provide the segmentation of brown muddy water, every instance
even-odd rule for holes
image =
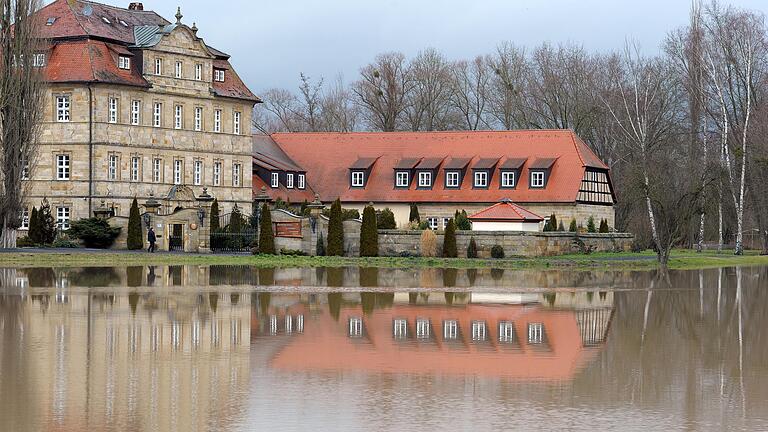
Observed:
[[[547,271],[335,268],[329,269],[259,269],[241,266],[156,266],[152,267],[0,269],[0,431],[281,431],[626,430],[630,431],[711,430],[768,430],[768,267],[753,267],[671,272]]]

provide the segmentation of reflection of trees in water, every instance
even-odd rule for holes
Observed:
[[[211,265],[209,268],[209,285],[213,286],[224,285],[256,285],[258,278],[258,272],[256,267],[243,265]]]
[[[466,271],[467,277],[469,284],[470,287],[474,286],[477,277],[478,271],[477,269],[467,269]]]
[[[72,286],[87,287],[104,287],[119,284],[120,278],[114,267],[85,267],[69,272],[68,278]]]
[[[230,296],[230,303],[233,305],[237,305],[239,302],[240,298],[240,294],[238,293],[231,293]]]
[[[342,287],[344,284],[344,268],[334,267],[326,269],[327,276],[326,285],[332,287]]]
[[[457,275],[458,270],[454,268],[444,268],[443,271],[443,287],[456,287]]]
[[[359,267],[359,282],[361,287],[378,287],[378,277],[379,269],[375,267]]]
[[[139,294],[135,292],[130,292],[128,295],[129,305],[133,316],[134,315],[135,316],[137,308],[138,303],[140,298]]]
[[[416,304],[417,302],[418,297],[418,293],[414,292],[410,292],[412,293],[409,293],[409,304]]]
[[[504,269],[495,268],[490,270],[490,274],[492,279],[495,281],[500,281],[503,277],[505,270],[506,269]]]
[[[271,301],[271,293],[267,292],[262,292],[258,294],[259,310],[262,316],[267,316],[268,312]]]
[[[218,293],[212,292],[213,293],[209,293],[209,300],[211,311],[215,314],[217,310],[218,301],[219,295]]]
[[[445,300],[446,304],[451,305],[453,304],[454,300],[454,293],[452,292],[445,292],[444,295]]]
[[[30,288],[31,287],[51,287],[55,286],[56,274],[52,268],[31,268],[23,270],[26,273]]]
[[[143,273],[143,266],[130,266],[126,268],[126,276],[127,286],[132,287],[137,287],[142,285]]]
[[[340,316],[340,312],[342,301],[342,293],[329,293],[327,297],[328,301],[329,312],[336,322],[338,321]]]
[[[363,312],[365,315],[369,315],[376,309],[382,309],[391,308],[394,303],[394,292],[383,293],[361,292],[360,295],[360,299]]]
[[[260,268],[258,274],[259,272],[259,285],[274,285],[274,278],[275,268]]]
[[[554,306],[556,299],[557,294],[553,292],[551,293],[544,293],[543,296],[549,306]]]

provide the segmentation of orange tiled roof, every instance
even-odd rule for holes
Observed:
[[[526,209],[508,201],[504,201],[493,205],[473,215],[469,216],[469,219],[475,221],[501,221],[524,222],[540,222],[544,220],[542,217]]]
[[[275,133],[271,138],[294,162],[307,170],[307,179],[324,202],[339,198],[346,202],[497,202],[504,198],[523,203],[550,202],[575,202],[586,167],[608,170],[607,166],[571,130],[520,130],[514,131],[400,132],[330,133]],[[394,170],[403,159],[423,158],[420,164],[429,159],[430,166],[435,159],[441,160],[432,189],[418,189],[415,180],[408,189],[394,188]],[[470,158],[460,189],[445,189],[443,170],[446,164],[453,165],[453,159]],[[365,188],[350,188],[349,169],[360,158],[378,158],[372,167]],[[554,159],[546,187],[537,189],[529,188],[528,168],[536,161],[547,164]],[[481,162],[484,166],[489,159],[497,159],[487,189],[473,189],[471,168]],[[501,189],[499,180],[501,167],[518,166],[522,163],[522,171],[515,189]]]

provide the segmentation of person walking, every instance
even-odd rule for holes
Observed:
[[[149,243],[148,252],[153,253],[155,252],[156,235],[152,227],[149,227],[147,237],[147,239]]]

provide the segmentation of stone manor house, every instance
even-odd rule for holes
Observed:
[[[224,214],[236,204],[249,211],[252,199],[251,154],[251,119],[253,104],[261,102],[243,83],[229,62],[229,56],[205,43],[195,26],[183,24],[180,10],[172,23],[152,11],[145,11],[141,3],[132,3],[125,9],[82,0],[56,0],[37,12],[43,45],[35,57],[35,65],[41,68],[47,85],[39,150],[34,160],[27,161],[27,212],[46,197],[61,228],[67,228],[70,220],[92,216],[95,209],[106,206],[119,216],[127,216],[134,196],[141,203],[152,197],[159,201],[161,214],[171,213],[178,207],[192,207],[204,188],[220,202]]]

